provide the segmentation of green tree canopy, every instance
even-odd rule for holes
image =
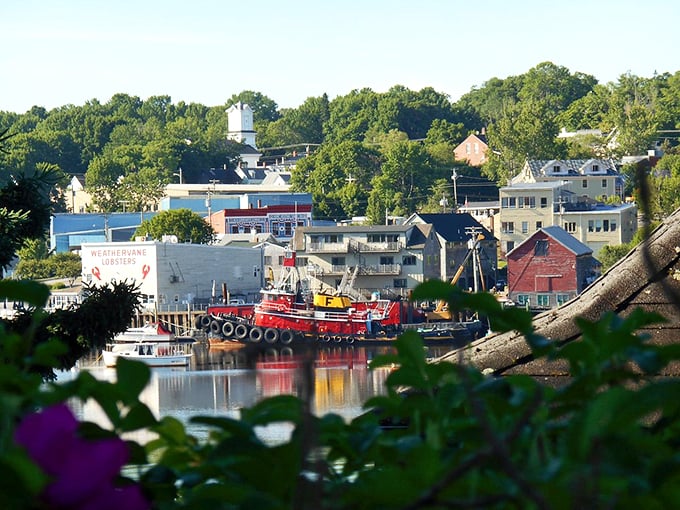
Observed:
[[[150,235],[154,240],[160,240],[167,235],[175,235],[180,242],[189,242],[197,244],[207,244],[211,243],[213,239],[214,231],[204,218],[188,209],[178,209],[174,210],[162,211],[150,220],[146,220],[139,226],[135,232],[134,237]]]

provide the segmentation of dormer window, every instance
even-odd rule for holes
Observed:
[[[561,173],[561,167],[558,165],[554,165],[553,168],[553,173]]]
[[[594,173],[599,172],[599,165],[595,164],[592,165],[592,170]]]

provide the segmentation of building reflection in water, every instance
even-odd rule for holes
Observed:
[[[306,358],[313,360],[314,388],[312,401],[313,411],[318,416],[334,412],[349,421],[363,412],[362,405],[370,397],[385,393],[385,381],[390,369],[369,370],[368,364],[376,355],[390,350],[385,348],[341,347],[329,347],[310,352],[295,351],[289,347],[252,350],[241,348],[209,348],[201,343],[194,346],[195,356],[188,368],[152,368],[152,380],[142,394],[142,399],[158,417],[173,416],[185,423],[190,433],[199,437],[207,435],[208,430],[201,425],[189,424],[191,416],[226,416],[238,418],[240,409],[252,406],[264,398],[284,394],[302,396],[301,388],[304,381],[302,368]],[[74,409],[83,419],[106,425],[106,419],[96,404],[88,402],[84,405],[75,404]],[[102,367],[98,363],[84,362],[81,369],[89,371],[97,377],[107,380],[115,379],[115,370]],[[286,438],[291,427],[283,424],[264,431],[264,437],[274,440]],[[143,442],[151,438],[140,434],[133,438]],[[70,373],[64,373],[59,379],[71,378]],[[431,354],[441,356],[444,352]]]

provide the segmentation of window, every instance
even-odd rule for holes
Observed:
[[[309,263],[309,261],[308,257],[296,257],[296,266],[299,267],[307,267]]]
[[[556,173],[560,173],[561,171],[561,167],[558,165],[554,165],[553,168],[553,172]]]
[[[398,234],[367,234],[367,242],[372,243],[398,242],[399,238]]]
[[[394,279],[393,282],[393,287],[396,288],[406,288],[407,286],[407,280],[404,278],[400,278],[398,279]]]
[[[394,263],[394,257],[392,256],[381,256],[380,259],[380,265],[393,265]]]
[[[521,226],[521,230],[523,234],[529,233],[528,232],[528,221],[522,221]]]
[[[596,220],[595,221],[595,232],[601,232],[602,230],[602,220],[598,219]]]
[[[535,208],[535,197],[531,196],[531,197],[527,196],[525,197],[518,197],[518,204],[519,208]]]
[[[582,186],[583,188],[587,188],[588,186],[588,181],[587,179],[583,179],[582,182]]]
[[[475,142],[474,145],[474,152],[475,154],[479,154],[479,146],[477,142]]]
[[[548,254],[548,250],[549,244],[548,240],[537,240],[535,246],[534,251],[534,255],[537,256],[547,256]]]
[[[588,232],[593,232],[594,230],[594,221],[592,220],[588,220]]]
[[[515,242],[513,241],[508,241],[506,244],[506,252],[512,251],[514,248]]]
[[[569,301],[569,295],[567,294],[557,294],[556,297],[556,302],[558,306],[563,304]]]
[[[608,232],[609,230],[609,220],[605,220],[607,219],[603,220],[603,231]]]
[[[509,208],[515,208],[517,207],[516,202],[517,204],[517,198],[515,197],[509,197]]]
[[[577,225],[576,222],[565,222],[564,224],[564,228],[567,232],[571,233],[575,233],[577,229]]]
[[[535,230],[538,230],[542,228],[542,221],[537,221],[535,225]]]
[[[404,255],[402,258],[402,264],[405,265],[412,266],[416,265],[416,256],[414,255]]]
[[[606,179],[602,179],[602,188],[607,188],[607,181]]]
[[[502,222],[501,228],[503,233],[507,233],[509,234],[514,233],[514,222]]]
[[[594,164],[592,166],[592,171],[595,172],[599,172],[599,166],[600,165]]]
[[[550,295],[546,294],[541,294],[537,295],[537,305],[541,307],[549,307],[550,305]]]
[[[314,235],[310,236],[311,243],[319,243],[317,244],[326,243],[343,243],[343,234],[322,234],[320,235]]]
[[[530,303],[530,299],[529,295],[523,294],[519,294],[516,299],[518,304],[524,306],[528,306]]]
[[[264,256],[263,261],[264,265],[272,265],[272,256]]]
[[[331,265],[336,266],[344,266],[345,264],[345,257],[331,257]]]
[[[540,207],[542,208],[546,208],[548,205],[547,197],[541,197],[540,200]]]
[[[470,154],[471,152],[471,147],[470,143],[466,143],[466,147],[465,148],[466,150],[466,154]]]
[[[617,225],[615,221],[610,221],[610,231],[612,232],[616,231],[617,227]]]
[[[501,208],[508,208],[508,197],[502,197],[501,200]]]

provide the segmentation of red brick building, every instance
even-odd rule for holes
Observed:
[[[481,133],[476,133],[470,135],[454,149],[454,155],[456,160],[461,161],[465,161],[469,165],[479,167],[486,161],[486,154],[488,150],[488,144],[484,129]]]
[[[531,236],[507,254],[507,269],[508,297],[518,304],[537,310],[553,308],[562,304],[579,294],[599,275],[600,264],[592,255],[593,251],[559,226],[550,226],[538,230]]]

